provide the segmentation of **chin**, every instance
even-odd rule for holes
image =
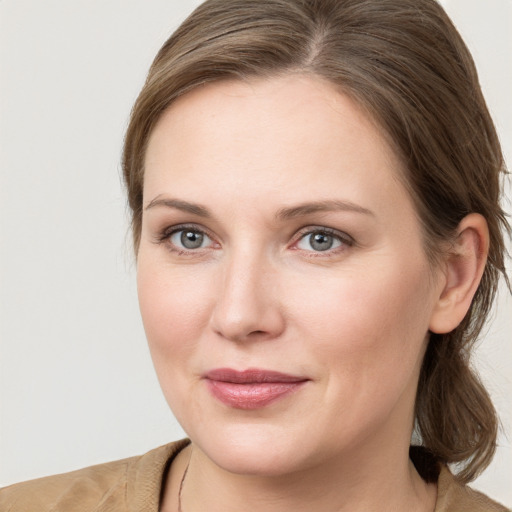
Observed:
[[[203,435],[191,435],[194,444],[212,461],[218,466],[229,472],[242,475],[267,476],[277,476],[291,473],[307,465],[306,454],[298,448],[304,446],[301,442],[290,434],[289,430],[267,424],[261,425],[233,425],[227,428],[220,428]]]

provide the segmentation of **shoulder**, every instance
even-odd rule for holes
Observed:
[[[0,511],[5,512],[86,512],[111,512],[131,510],[127,505],[139,502],[144,505],[139,510],[157,511],[162,478],[170,462],[174,457],[189,442],[181,441],[160,447],[143,455],[98,465],[63,474],[46,477],[16,484],[0,489]]]
[[[442,466],[438,481],[438,497],[435,512],[511,512],[507,508],[481,493],[466,485],[459,483],[446,466]]]
[[[124,491],[127,470],[130,465],[137,461],[138,457],[97,465],[67,473],[42,478],[13,485],[0,490],[0,510],[12,512],[35,510],[43,511],[55,508],[65,510],[90,510],[93,505],[97,505],[102,498],[118,500]]]

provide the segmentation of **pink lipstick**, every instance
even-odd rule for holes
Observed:
[[[264,407],[296,391],[310,379],[300,376],[295,376],[273,371],[257,369],[250,369],[243,371],[238,371],[227,368],[221,368],[207,372],[204,377],[211,393],[224,404],[234,408],[251,410]]]

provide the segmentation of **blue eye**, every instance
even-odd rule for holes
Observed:
[[[323,252],[338,248],[344,244],[346,245],[350,245],[348,241],[343,239],[341,236],[331,233],[330,231],[318,229],[307,233],[301,237],[297,244],[297,247],[302,250],[318,252]]]
[[[175,246],[181,249],[192,250],[203,248],[209,246],[212,241],[205,233],[198,230],[197,229],[185,228],[173,232],[169,238],[170,242]]]

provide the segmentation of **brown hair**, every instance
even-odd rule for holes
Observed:
[[[423,226],[426,252],[433,264],[440,255],[441,242],[450,240],[463,216],[476,211],[487,219],[490,233],[490,252],[482,280],[466,317],[454,331],[444,335],[432,334],[421,371],[416,402],[416,428],[422,443],[441,463],[462,463],[458,476],[464,482],[471,480],[488,465],[494,453],[497,433],[497,417],[489,396],[470,366],[469,355],[488,315],[495,295],[500,274],[506,277],[504,231],[511,232],[500,203],[500,175],[505,169],[498,138],[479,86],[477,74],[471,55],[443,9],[433,0],[208,0],[194,11],[163,46],[154,60],[145,84],[134,106],[125,141],[123,167],[132,219],[134,246],[138,249],[141,229],[145,149],[150,135],[161,115],[176,98],[203,84],[218,80],[273,76],[294,71],[313,74],[329,80],[365,108],[382,127],[403,159],[406,170],[404,180],[413,198]]]

